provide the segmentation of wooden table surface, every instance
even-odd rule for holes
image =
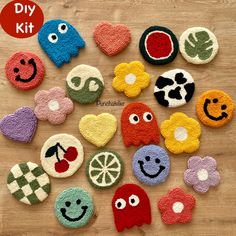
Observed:
[[[67,73],[75,66],[82,63],[98,67],[104,78],[106,88],[100,101],[120,101],[126,103],[137,101],[141,101],[149,105],[154,111],[160,123],[176,111],[185,112],[188,116],[196,118],[195,109],[195,103],[200,94],[209,89],[221,89],[229,93],[236,102],[235,86],[236,43],[236,1],[230,0],[126,0],[122,1],[110,0],[58,0],[36,1],[42,7],[46,20],[60,17],[70,22],[80,31],[87,44],[86,49],[82,50],[80,56],[73,59],[71,63],[57,69],[39,47],[36,35],[27,39],[14,39],[0,29],[0,117],[13,112],[21,106],[27,106],[34,107],[34,94],[41,89],[47,89],[57,86],[64,88],[64,84]],[[79,119],[86,114],[91,113],[98,114],[104,112],[113,113],[119,120],[123,106],[98,106],[94,104],[86,106],[75,104],[75,110],[62,125],[54,126],[46,122],[40,122],[34,139],[30,144],[17,143],[0,136],[0,234],[5,236],[28,235],[32,236],[39,235],[104,235],[108,236],[117,235],[114,224],[111,202],[116,187],[107,190],[99,191],[90,186],[85,175],[85,163],[88,158],[96,149],[93,145],[84,140],[77,127]],[[146,190],[151,201],[152,215],[152,224],[124,231],[121,235],[164,235],[193,235],[197,236],[206,235],[236,235],[236,147],[236,134],[235,119],[231,123],[219,129],[212,129],[202,125],[201,147],[195,154],[203,156],[210,155],[216,159],[221,177],[221,184],[204,195],[197,194],[183,183],[183,173],[186,168],[186,162],[191,155],[181,154],[177,156],[170,154],[171,160],[171,171],[167,181],[160,185],[153,187],[144,186],[137,181],[132,173],[131,165],[132,157],[137,148],[133,147],[126,149],[123,144],[119,126],[118,131],[108,146],[121,154],[125,163],[125,172],[124,177],[119,184],[132,183],[138,184]],[[39,154],[44,141],[52,135],[64,132],[71,134],[80,139],[85,149],[85,162],[79,171],[70,178],[60,179],[51,178],[52,189],[51,193],[45,202],[34,206],[28,206],[15,200],[8,191],[6,184],[6,180],[9,169],[16,163],[31,161],[40,164]],[[203,26],[208,28],[216,34],[220,47],[219,53],[210,64],[199,66],[187,63],[179,54],[173,62],[164,66],[153,66],[145,62],[139,52],[138,47],[139,39],[143,31],[151,25],[159,25],[169,27],[179,37],[183,31],[192,26]],[[54,215],[53,208],[56,196],[66,188],[75,186],[82,187],[91,193],[94,199],[95,207],[95,214],[89,225],[83,228],[73,230],[62,227],[57,221]],[[183,68],[190,72],[195,79],[196,91],[192,100],[186,105],[177,109],[169,109],[161,107],[155,100],[153,93],[153,89],[157,76],[166,71],[175,68]],[[6,61],[12,53],[20,50],[35,52],[43,61],[46,68],[46,76],[40,87],[28,92],[19,91],[11,86],[5,77],[4,68]],[[151,85],[138,98],[131,100],[113,90],[111,86],[114,66],[122,62],[129,62],[137,59],[144,63],[148,72],[152,74]],[[184,225],[177,225],[167,226],[162,223],[157,206],[157,200],[169,190],[177,186],[181,187],[196,197],[197,203],[191,223]],[[110,58],[101,53],[93,41],[93,30],[96,24],[104,20],[128,25],[132,33],[132,42],[126,50],[117,56]],[[8,1],[2,0],[0,6],[3,7]],[[162,138],[160,146],[164,145]]]

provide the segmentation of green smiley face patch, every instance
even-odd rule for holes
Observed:
[[[104,85],[103,78],[100,72],[97,68],[87,65],[79,65],[75,67],[74,67],[69,73],[66,80],[66,86],[68,94],[71,98],[72,99],[82,104],[87,104],[94,103],[101,95],[104,89]]]
[[[93,201],[89,193],[84,190],[80,188],[68,188],[58,195],[58,196],[55,202],[54,208],[55,210],[55,214],[59,222],[59,223],[68,228],[79,228],[85,226],[90,220],[93,215],[94,211],[94,206]]]

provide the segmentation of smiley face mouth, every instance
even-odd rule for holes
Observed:
[[[217,121],[224,119],[222,118],[227,118],[228,116],[229,115],[225,112],[222,112],[220,116],[216,117],[215,117],[210,114],[209,115],[208,109],[208,105],[212,102],[208,99],[206,99],[204,105],[204,112],[207,117],[212,120]]]
[[[83,206],[80,208],[84,210],[83,211],[81,215],[75,218],[72,218],[66,215],[66,210],[65,208],[61,208],[60,210],[62,214],[62,215],[65,219],[69,221],[74,222],[78,221],[82,219],[86,213],[88,208],[88,206]]]
[[[140,168],[141,172],[146,176],[150,178],[155,178],[159,176],[165,168],[164,166],[160,165],[159,167],[159,171],[155,174],[150,174],[145,171],[144,166],[143,168],[144,162],[140,160],[138,161]]]
[[[31,76],[27,79],[23,79],[19,76],[21,75],[17,75],[15,78],[16,81],[19,81],[25,83],[32,81],[35,77],[37,73],[37,67],[35,62],[33,58],[32,58],[28,60],[28,64],[33,66],[33,72]],[[14,68],[14,72],[17,72],[15,73],[19,72],[19,69],[18,68]],[[25,65],[23,64],[25,64],[24,60],[21,60],[21,64]]]

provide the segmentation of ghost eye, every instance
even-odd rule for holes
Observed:
[[[140,201],[138,196],[133,194],[133,196],[132,194],[129,198],[129,204],[134,207],[138,205]]]
[[[151,113],[150,112],[146,112],[143,114],[143,118],[145,122],[150,122],[151,121],[153,117]]]
[[[118,199],[117,199],[115,203],[115,207],[118,209],[124,209],[126,205],[126,201],[124,199],[120,198]]]
[[[139,122],[139,118],[138,115],[134,114],[132,114],[129,116],[129,120],[131,124],[136,124]]]
[[[64,23],[62,23],[58,25],[58,31],[62,34],[66,33],[68,29],[67,25]]]
[[[56,43],[58,40],[58,36],[54,33],[52,33],[48,35],[48,40],[52,43]]]

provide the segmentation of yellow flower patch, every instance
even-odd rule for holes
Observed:
[[[116,66],[114,72],[115,73],[115,77],[112,84],[113,88],[119,92],[124,92],[127,97],[131,97],[132,98],[136,97],[140,94],[142,89],[144,89],[149,86],[150,82],[150,76],[146,71],[145,73],[145,68],[143,64],[141,62],[137,61],[132,61],[134,62],[126,63],[122,63]]]
[[[163,121],[160,128],[162,136],[165,138],[165,145],[167,149],[171,152],[175,154],[179,154],[184,152],[189,153],[191,153],[195,151],[199,148],[200,143],[199,138],[201,134],[201,128],[199,122],[198,122],[194,119],[189,117],[183,113],[179,112],[176,112],[170,116],[170,119],[168,120]]]

